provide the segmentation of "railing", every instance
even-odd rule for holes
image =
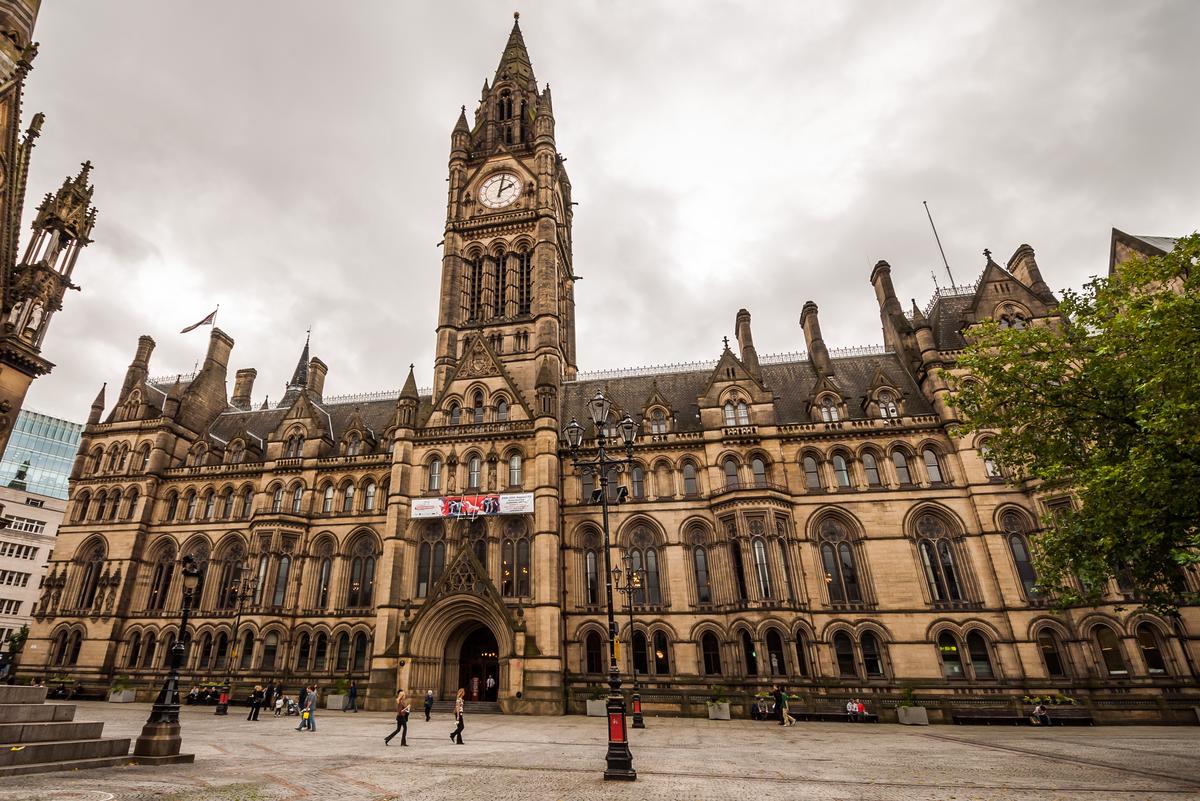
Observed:
[[[476,424],[463,424],[426,428],[417,434],[418,440],[455,436],[472,436],[533,430],[534,421],[517,420],[515,421],[482,423]]]
[[[787,487],[780,485],[767,482],[739,482],[727,483],[723,486],[713,489],[710,493],[710,497],[715,497],[733,492],[763,490],[787,494],[789,491]]]

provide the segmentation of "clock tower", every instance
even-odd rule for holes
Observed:
[[[518,23],[516,19],[492,82],[486,80],[471,123],[464,106],[451,135],[448,196],[434,381],[434,403],[438,403],[469,347],[478,350],[481,338],[523,394],[532,400],[537,385],[575,377],[576,363],[571,236],[571,194],[563,159],[557,151],[550,88],[539,89]]]

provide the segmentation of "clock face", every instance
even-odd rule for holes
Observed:
[[[514,173],[503,172],[489,178],[481,187],[479,193],[479,199],[486,206],[490,208],[503,208],[515,202],[520,195],[521,183],[518,177]]]

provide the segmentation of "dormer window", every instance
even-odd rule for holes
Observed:
[[[822,421],[827,423],[839,421],[839,412],[833,396],[825,395],[820,402],[820,410]]]
[[[877,403],[879,410],[880,417],[887,419],[899,417],[898,408],[892,393],[887,391],[883,391],[878,394]]]
[[[1001,328],[1022,329],[1026,327],[1027,319],[1020,309],[1011,304],[1005,304],[1002,308],[998,321]]]
[[[360,455],[362,448],[362,439],[356,432],[350,435],[347,441],[346,448],[346,455],[351,457]]]
[[[650,434],[665,434],[667,428],[665,415],[662,409],[655,409],[651,412],[650,419]]]

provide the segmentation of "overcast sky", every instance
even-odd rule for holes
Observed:
[[[936,280],[948,284],[921,202],[928,200],[958,284],[976,280],[988,246],[1002,264],[1022,241],[1032,245],[1051,288],[1077,285],[1106,270],[1111,227],[1138,234],[1177,235],[1200,228],[1200,106],[1194,99],[1200,68],[1200,2],[1095,2],[535,2],[516,2],[537,79],[553,86],[558,147],[566,157],[574,191],[579,353],[581,370],[715,358],[740,306],[751,310],[759,354],[804,349],[798,315],[805,300],[816,301],[830,347],[880,343],[878,311],[867,277],[878,258],[889,260],[900,298],[927,301]],[[461,104],[473,111],[483,79],[492,77],[511,26],[514,3],[290,0],[54,0],[44,3],[35,34],[42,48],[27,82],[25,117],[44,110],[47,122],[34,154],[28,198],[37,199],[91,158],[99,222],[73,276],[84,292],[69,294],[44,343],[43,354],[59,366],[28,395],[27,407],[82,421],[102,381],[115,391],[142,332],[156,338],[152,375],[190,371],[204,352],[208,330],[177,334],[220,304],[218,325],[236,340],[230,368],[258,368],[255,402],[279,398],[311,324],[314,352],[330,365],[326,395],[398,388],[411,361],[422,387],[431,382],[449,136]]]

